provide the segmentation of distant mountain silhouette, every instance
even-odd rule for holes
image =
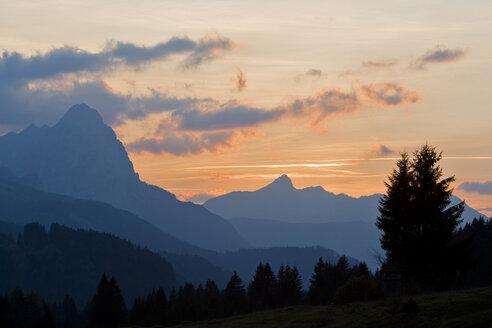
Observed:
[[[114,236],[93,231],[75,230],[56,224],[52,225],[47,232],[39,223],[24,226],[23,237],[19,242],[0,233],[0,290],[2,294],[17,287],[27,290],[36,290],[46,299],[50,301],[60,301],[68,294],[74,297],[80,306],[85,306],[96,291],[101,275],[105,272],[116,277],[128,304],[132,304],[133,298],[145,296],[154,288],[164,287],[169,293],[171,288],[176,287],[176,279],[171,264],[157,254],[145,249],[136,247],[130,243]]]
[[[227,283],[229,272],[218,268],[199,256],[203,256],[207,254],[215,254],[215,252],[202,249],[182,241],[155,227],[146,221],[129,212],[98,201],[81,200],[66,196],[41,191],[12,182],[20,180],[11,173],[3,175],[9,176],[11,181],[6,181],[0,178],[0,219],[0,232],[7,234],[11,232],[16,236],[23,226],[32,222],[38,222],[47,227],[54,223],[58,223],[74,229],[88,229],[112,234],[136,244],[160,252],[166,252],[167,258],[176,268],[178,282],[191,281],[197,283],[212,279],[217,280],[217,283]],[[5,168],[4,173],[9,172]]]
[[[228,219],[237,218],[272,219],[286,222],[307,223],[316,223],[362,221],[375,222],[378,215],[378,207],[381,194],[374,194],[369,196],[353,197],[343,194],[335,194],[327,191],[320,186],[301,189],[296,189],[287,175],[282,175],[270,184],[256,191],[236,191],[210,199],[203,204],[210,211]],[[467,223],[482,214],[466,205],[463,216]],[[457,203],[461,201],[458,197],[453,196],[452,203]]]
[[[0,138],[0,166],[6,166],[18,176],[30,175],[39,177],[40,185],[47,191],[84,199],[102,201],[136,214],[161,229],[191,244],[216,251],[233,250],[250,246],[230,224],[219,216],[211,213],[203,207],[189,202],[181,202],[172,194],[156,186],[150,185],[140,180],[122,144],[109,126],[105,125],[97,111],[81,103],[70,108],[63,118],[53,127],[44,126],[40,128],[31,125],[19,133],[8,133]]]
[[[382,194],[376,194],[356,198],[341,194],[336,194],[325,191],[321,186],[296,189],[288,176],[283,175],[265,187],[253,192],[234,192],[208,200],[204,205],[211,211],[229,219],[240,233],[255,247],[299,246],[300,247],[320,245],[351,256],[366,262],[373,270],[380,265],[377,255],[382,255],[379,239],[380,233],[375,224],[378,214],[378,204]],[[481,214],[465,204],[464,221],[469,222]],[[453,204],[460,202],[459,198],[453,196],[452,200]]]

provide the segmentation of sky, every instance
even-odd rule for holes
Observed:
[[[289,174],[297,188],[321,185],[328,191],[356,196],[386,191],[384,184],[401,152],[410,152],[427,142],[443,153],[442,165],[445,176],[455,175],[454,193],[487,215],[492,215],[492,147],[490,91],[492,71],[492,4],[488,1],[246,1],[38,1],[0,1],[0,134],[20,130],[32,123],[53,125],[72,104],[85,103],[98,110],[124,144],[141,178],[176,194],[180,199],[202,202],[208,198],[235,190],[256,190],[282,174]]]

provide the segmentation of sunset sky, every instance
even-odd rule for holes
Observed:
[[[85,103],[98,110],[107,124],[111,125],[127,149],[137,171],[143,180],[160,186],[184,199],[200,202],[211,196],[237,190],[256,190],[284,173],[289,174],[297,188],[319,185],[332,192],[359,196],[385,191],[384,182],[402,151],[411,152],[427,142],[443,152],[442,166],[446,175],[455,175],[454,193],[485,214],[492,215],[492,77],[492,5],[490,1],[218,1],[0,1],[0,43],[3,53],[0,59],[0,134],[20,130],[31,123],[53,125],[72,104]]]

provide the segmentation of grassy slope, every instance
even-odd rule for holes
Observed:
[[[482,327],[487,328],[492,327],[492,287],[487,288],[448,293],[417,296],[415,299],[419,308],[418,313],[408,314],[401,312],[401,305],[408,299],[402,297],[388,298],[374,302],[350,304],[343,306],[329,306],[325,307],[299,306],[238,316],[222,319],[185,324],[176,327],[235,327],[290,327],[294,328],[311,327],[375,327],[379,328],[388,327]]]

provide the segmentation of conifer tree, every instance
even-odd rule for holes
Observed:
[[[302,283],[299,274],[298,269],[294,266],[292,269],[288,264],[285,268],[283,265],[279,268],[278,275],[278,280],[276,292],[277,299],[276,303],[280,306],[287,306],[297,304],[301,301],[302,295]]]
[[[91,314],[90,325],[94,328],[107,328],[120,327],[125,323],[126,317],[126,311],[123,297],[122,297],[120,289],[114,277],[109,280],[104,272],[103,274],[96,293],[91,304]]]
[[[246,305],[246,292],[244,287],[242,281],[236,272],[234,272],[224,290],[224,311],[225,315],[229,315],[244,312]]]
[[[407,280],[414,280],[431,288],[442,288],[451,283],[459,264],[453,260],[453,251],[460,248],[450,246],[456,228],[461,221],[460,217],[464,208],[463,202],[454,206],[450,206],[452,191],[449,186],[454,180],[454,176],[442,179],[443,172],[438,163],[442,158],[442,154],[436,152],[436,148],[426,144],[414,152],[412,161],[405,153],[397,163],[397,167],[389,177],[389,181],[386,185],[387,193],[382,199],[379,207],[380,215],[377,221],[378,228],[382,230],[381,245],[386,252],[386,262],[403,272]]]
[[[248,294],[250,305],[252,310],[260,310],[270,308],[276,305],[274,304],[275,296],[275,292],[277,280],[268,262],[264,266],[261,262],[258,266],[254,277],[248,288]]]

